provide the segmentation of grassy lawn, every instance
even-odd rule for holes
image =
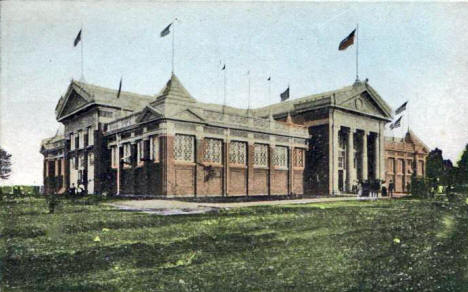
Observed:
[[[106,205],[63,201],[54,215],[49,213],[44,199],[0,200],[0,210],[2,226],[0,246],[1,258],[1,291],[407,291],[468,291],[468,206],[464,198],[456,202],[403,200],[364,202],[341,202],[322,204],[275,206],[245,208],[198,215],[162,216],[120,211]]]

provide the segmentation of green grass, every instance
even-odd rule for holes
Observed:
[[[465,199],[456,202],[403,200],[364,202],[342,202],[319,204],[254,207],[197,215],[162,216],[120,211],[102,204],[85,205],[82,200],[77,202],[63,201],[55,214],[50,214],[44,199],[24,198],[0,202],[0,210],[2,226],[0,246],[1,258],[1,291],[468,291],[468,206]]]

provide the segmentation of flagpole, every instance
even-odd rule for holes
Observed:
[[[250,102],[251,86],[250,73],[250,69],[248,72],[248,110],[250,114]]]
[[[356,81],[360,80],[359,79],[358,70],[358,62],[359,46],[359,39],[358,34],[359,36],[358,29],[358,25],[357,23],[356,30]]]
[[[225,110],[226,104],[226,77],[226,68],[224,63],[224,84],[223,88],[224,94],[223,109],[223,115]]]
[[[178,19],[174,19],[173,25],[172,38],[172,73],[174,73],[174,59],[175,51],[174,47],[175,33],[175,21]]]
[[[82,81],[86,80],[84,78],[84,66],[83,49],[83,42],[84,38],[83,37],[84,33],[83,28],[83,24],[81,27],[81,42],[80,40],[81,46],[81,81]]]

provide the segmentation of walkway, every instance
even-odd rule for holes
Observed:
[[[265,206],[299,204],[319,203],[328,202],[345,201],[368,200],[372,199],[367,197],[359,198],[353,196],[351,197],[329,197],[311,198],[287,200],[250,201],[246,202],[216,202],[210,203],[206,202],[192,202],[173,200],[163,200],[159,199],[143,200],[135,200],[119,201],[106,204],[123,210],[144,212],[153,214],[164,215],[195,214],[203,213],[224,209],[258,206]]]

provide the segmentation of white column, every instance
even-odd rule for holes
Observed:
[[[364,130],[364,132],[362,138],[362,169],[362,180],[364,181],[368,179],[368,158],[367,143],[367,139],[368,131]]]
[[[380,138],[378,134],[375,134],[374,145],[374,178],[376,179],[380,179],[380,163],[379,165],[380,159],[380,149],[379,145],[380,143],[379,138]]]
[[[338,166],[339,146],[339,133],[340,127],[335,125],[333,128],[333,179],[333,194],[338,194],[339,192],[338,182],[339,178],[338,173]]]
[[[347,192],[351,192],[353,184],[355,184],[356,176],[355,168],[354,163],[354,134],[355,130],[354,128],[350,128],[348,133],[347,150]]]

